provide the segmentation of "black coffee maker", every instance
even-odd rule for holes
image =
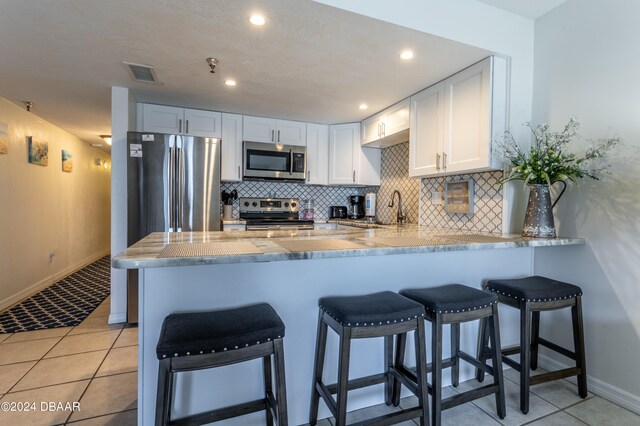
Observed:
[[[364,203],[365,197],[361,195],[351,195],[349,197],[350,205],[350,209],[349,218],[354,219],[362,219],[364,216]]]

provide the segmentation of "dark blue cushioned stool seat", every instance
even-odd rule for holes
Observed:
[[[424,307],[418,303],[391,291],[386,291],[367,295],[351,296],[337,296],[320,298],[318,303],[320,308],[340,324],[347,327],[361,327],[388,324],[413,320],[420,316],[424,316]]]
[[[172,314],[166,317],[163,323],[156,351],[158,359],[218,352],[242,348],[284,337],[285,325],[270,304],[263,303],[254,305],[232,309],[203,312]]]
[[[497,296],[491,293],[459,284],[449,284],[440,286],[428,288],[402,290],[400,294],[405,296],[422,304],[428,311],[439,313],[453,313],[469,311],[488,307],[492,304],[497,303]]]
[[[540,276],[532,276],[524,278],[516,279],[492,280],[488,280],[486,288],[489,290],[517,300],[521,300],[535,302],[543,302],[571,298],[582,295],[582,289],[575,285],[563,282]]]

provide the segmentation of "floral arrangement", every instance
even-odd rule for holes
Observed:
[[[500,145],[507,168],[506,176],[502,179],[501,183],[516,180],[522,180],[526,183],[551,185],[556,182],[568,180],[577,183],[579,179],[586,177],[598,180],[607,170],[607,165],[603,165],[600,160],[605,157],[608,152],[620,142],[620,138],[610,138],[603,143],[588,148],[582,157],[567,151],[568,146],[572,140],[580,138],[579,133],[580,123],[572,116],[561,132],[551,132],[549,124],[542,124],[533,128],[530,122],[524,124],[532,130],[534,138],[531,147],[527,150],[521,148],[510,132],[506,131]]]

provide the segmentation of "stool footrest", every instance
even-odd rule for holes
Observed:
[[[267,403],[265,399],[261,399],[209,411],[208,411],[172,421],[168,424],[173,425],[200,425],[215,422],[264,410],[267,408]]]
[[[495,393],[499,386],[495,384],[490,384],[447,398],[442,400],[441,404],[442,410],[444,410],[460,405],[464,403],[470,402],[479,398]]]
[[[544,346],[573,360],[576,360],[576,356],[575,352],[569,350],[545,339],[538,337],[537,341],[539,344]]]
[[[349,380],[347,386],[347,390],[353,390],[374,385],[386,382],[386,378],[384,373],[376,374],[355,379]],[[337,393],[337,382],[326,386],[328,390],[331,394]]]
[[[405,421],[409,421],[414,418],[418,417],[422,410],[420,407],[414,407],[416,408],[407,409],[400,412],[395,412],[384,415],[377,417],[350,424],[349,426],[381,426],[394,425]]]
[[[417,395],[419,391],[415,383],[417,382],[417,375],[412,371],[408,369],[401,365],[398,369],[394,368],[390,368],[389,373],[391,374],[399,381],[405,386],[415,395]]]
[[[565,378],[575,376],[581,374],[581,369],[576,367],[573,367],[564,369],[541,374],[530,377],[530,385],[534,385]]]
[[[320,382],[316,382],[316,389],[321,397],[325,402],[331,413],[335,417],[337,413],[337,404],[335,400],[332,395],[331,391],[324,384]]]
[[[520,346],[513,346],[509,347],[506,347],[501,349],[501,352],[503,356],[506,356],[518,354],[522,351],[521,350]]]
[[[521,367],[520,363],[513,360],[504,355],[502,357],[502,361],[505,365],[506,364],[514,369],[519,372],[521,371]]]
[[[476,358],[471,356],[465,352],[459,350],[459,357],[463,360],[472,365],[476,368],[480,369],[486,373],[493,376],[494,372],[493,367],[488,366],[488,365],[478,361]]]

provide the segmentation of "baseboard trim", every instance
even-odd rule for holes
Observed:
[[[588,390],[597,395],[627,409],[637,414],[640,414],[640,397],[618,388],[591,376],[587,375],[588,385]],[[551,371],[572,367],[540,353],[539,358],[539,366],[546,370]],[[576,384],[576,377],[566,379],[575,384]]]
[[[127,318],[126,312],[121,312],[123,313],[112,313],[109,315],[108,324],[115,324],[122,323],[126,322]]]
[[[84,267],[109,254],[111,250],[108,248],[81,260],[56,273],[45,278],[30,286],[11,296],[0,301],[0,310],[4,310],[17,304],[50,285],[68,275]]]

